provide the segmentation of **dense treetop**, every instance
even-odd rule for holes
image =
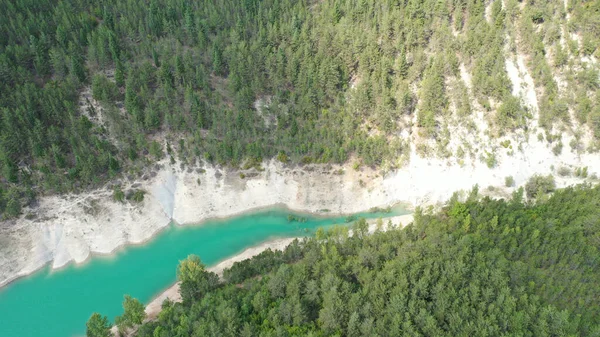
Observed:
[[[558,138],[551,132],[579,132],[571,123],[584,124],[600,137],[600,102],[597,58],[600,52],[600,1],[565,1],[393,0],[282,1],[278,0],[103,0],[99,1],[1,0],[0,13],[0,213],[12,217],[38,194],[71,191],[103,183],[124,169],[134,173],[167,154],[190,165],[200,161],[248,167],[272,157],[304,163],[346,162],[352,154],[365,164],[387,168],[400,166],[408,157],[408,142],[417,142],[419,153],[440,156],[477,156],[467,144],[456,151],[448,147],[451,125],[474,128],[475,111],[483,111],[493,136],[527,131],[527,122],[534,114],[513,91],[504,63],[517,53],[524,56],[537,88],[540,124],[547,129],[550,143]],[[405,130],[412,138],[399,137]],[[464,78],[463,67],[471,79]]]
[[[140,325],[136,336],[485,336],[600,336],[600,288],[596,285],[600,275],[600,187],[576,187],[557,191],[549,198],[539,198],[536,204],[523,203],[523,190],[516,192],[511,201],[479,199],[475,190],[464,203],[452,198],[444,209],[436,213],[416,211],[414,223],[403,229],[392,229],[367,235],[367,223],[362,219],[353,225],[354,235],[349,237],[347,227],[337,227],[327,233],[320,230],[316,238],[294,243],[283,252],[267,251],[250,260],[239,262],[225,272],[222,284],[215,282],[216,274],[205,271],[197,256],[182,262],[177,274],[182,284],[183,303],[165,302],[157,320]]]

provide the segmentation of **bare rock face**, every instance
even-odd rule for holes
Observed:
[[[78,195],[55,196],[43,198],[35,209],[28,209],[24,213],[36,213],[35,219],[29,220],[23,217],[10,224],[4,224],[0,249],[0,286],[16,278],[30,273],[50,262],[55,269],[73,261],[80,264],[93,253],[108,254],[118,247],[130,243],[140,243],[150,238],[173,220],[180,225],[195,224],[210,218],[226,217],[254,209],[283,204],[295,210],[312,212],[327,209],[335,213],[352,213],[391,203],[392,199],[382,191],[383,178],[369,179],[367,185],[357,183],[366,179],[366,173],[347,169],[345,174],[331,175],[321,170],[313,170],[303,175],[294,175],[292,171],[275,162],[265,163],[264,169],[241,179],[240,172],[208,167],[201,174],[193,170],[180,169],[175,165],[163,165],[156,175],[135,181],[122,188],[126,191],[133,189],[145,191],[144,200],[139,203],[126,199],[121,203],[113,199],[112,188],[105,188]]]
[[[85,194],[70,196],[55,196],[42,198],[35,209],[26,210],[25,213],[34,213],[38,216],[31,220],[22,217],[11,226],[4,223],[1,236],[7,243],[0,246],[0,286],[20,276],[28,274],[51,262],[54,268],[59,268],[71,261],[80,263],[86,260],[91,253],[108,254],[118,247],[128,243],[142,243],[170,222],[170,217],[160,200],[155,196],[163,194],[148,193],[141,203],[113,201],[112,190],[100,189]],[[162,179],[155,179],[150,186],[166,186]],[[144,181],[141,186],[148,184]]]

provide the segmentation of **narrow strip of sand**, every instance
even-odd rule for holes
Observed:
[[[234,263],[249,259],[269,249],[274,250],[283,250],[296,238],[285,238],[265,242],[257,246],[246,249],[241,253],[223,261],[212,267],[208,268],[209,271],[213,272],[222,277],[224,270],[231,267]],[[148,320],[152,320],[157,317],[161,310],[162,303],[167,299],[176,302],[181,302],[181,297],[179,293],[179,282],[177,282],[160,294],[149,303],[145,309]]]
[[[268,249],[275,250],[283,250],[297,238],[284,238],[265,242],[257,246],[252,247],[245,250],[241,253],[223,261],[212,267],[208,268],[209,271],[213,272],[222,277],[224,270],[231,267],[234,263],[249,259],[259,254]],[[176,302],[180,302],[181,298],[179,291],[179,282],[177,282],[153,299],[147,306],[145,310],[147,315],[147,320],[155,320],[161,310],[162,303],[167,299]],[[411,213],[406,215],[384,218],[384,225],[382,230],[387,230],[386,224],[389,220],[396,226],[402,227],[412,222],[414,217]],[[369,220],[369,232],[372,233],[377,229],[376,218]]]

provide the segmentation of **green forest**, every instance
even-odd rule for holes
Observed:
[[[15,217],[39,195],[79,191],[102,184],[123,172],[133,176],[165,155],[188,166],[203,162],[235,167],[260,165],[268,157],[294,163],[343,163],[354,157],[366,166],[396,168],[408,159],[409,141],[397,136],[404,130],[431,142],[419,146],[420,153],[445,157],[457,155],[448,150],[451,123],[472,125],[475,109],[484,108],[493,136],[525,130],[532,113],[513,95],[504,62],[510,53],[524,54],[539,94],[539,123],[548,131],[548,141],[553,142],[552,132],[568,132],[575,121],[590,128],[597,139],[600,135],[600,103],[598,67],[582,60],[600,56],[600,1],[543,1],[419,0],[284,0],[98,0],[0,0],[0,215],[5,218]],[[460,69],[462,65],[472,74],[472,91],[461,80]],[[561,74],[570,90],[561,90],[553,75]]]
[[[367,235],[368,224],[362,219],[352,224],[353,235],[349,236],[349,227],[340,226],[328,231],[319,230],[314,238],[294,242],[284,252],[268,250],[249,260],[235,263],[225,274],[221,283],[216,274],[206,271],[199,258],[193,255],[180,263],[176,273],[181,284],[182,303],[165,302],[157,320],[144,323],[143,305],[129,297],[125,298],[124,313],[116,322],[121,331],[135,331],[138,337],[212,336],[600,336],[600,286],[600,187],[581,186],[559,190],[535,203],[523,201],[525,191],[521,188],[508,200],[494,200],[480,197],[475,188],[463,203],[455,196],[438,212],[417,209],[413,223],[402,229],[380,222],[378,231]],[[88,322],[87,337],[107,336],[109,320],[95,313]]]

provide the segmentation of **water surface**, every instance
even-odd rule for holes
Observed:
[[[124,294],[129,294],[146,304],[162,290],[175,282],[177,262],[184,259],[190,254],[197,254],[209,266],[270,239],[313,235],[316,228],[345,223],[346,217],[318,217],[294,213],[298,217],[304,217],[306,222],[288,221],[289,210],[276,209],[217,221],[210,221],[198,226],[188,226],[184,227],[170,226],[146,244],[138,246],[129,246],[110,256],[95,256],[88,262],[79,266],[71,264],[62,269],[54,271],[47,267],[25,278],[19,279],[0,290],[0,337],[68,337],[85,335],[85,322],[94,311],[109,316],[110,321],[123,312],[121,305]],[[395,209],[392,214],[364,213],[359,216],[370,218],[403,214],[408,212]]]

